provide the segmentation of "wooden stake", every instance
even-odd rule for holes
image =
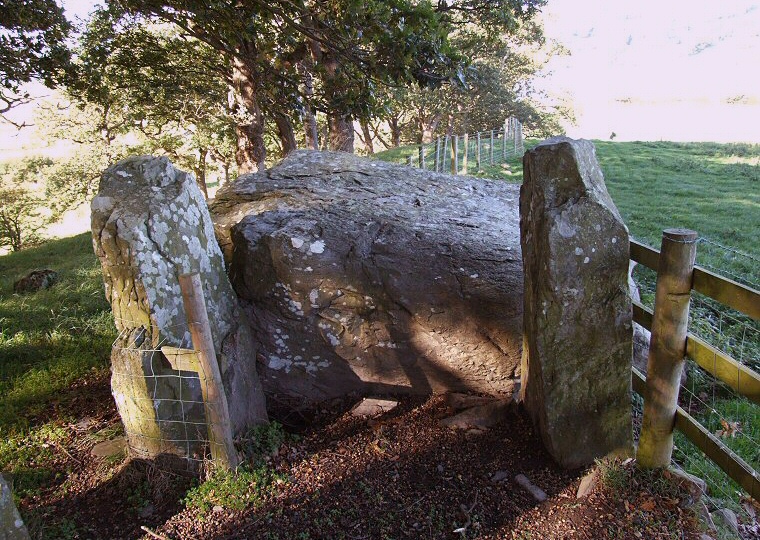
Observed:
[[[425,156],[425,149],[424,144],[421,144],[419,150],[419,164],[421,169],[426,169]]]
[[[477,138],[476,149],[477,147],[476,156],[476,167],[478,172],[482,171],[481,170],[481,136],[480,132],[477,132]]]
[[[464,175],[468,174],[468,163],[469,135],[465,132],[463,139],[464,152],[463,153],[463,164],[462,162],[463,167],[462,171]]]
[[[440,161],[441,155],[441,138],[437,137],[436,141],[435,152],[435,172],[440,172],[441,170],[441,165]]]
[[[645,468],[661,468],[670,465],[673,446],[673,431],[675,422],[680,379],[685,359],[691,286],[696,252],[697,232],[681,229],[668,229],[663,231],[662,244],[658,268],[654,310],[647,371],[647,384],[645,393],[643,421],[637,456],[638,465]]]
[[[503,161],[506,161],[507,157],[507,142],[509,123],[509,119],[504,120],[503,135],[503,145],[502,149],[503,157]]]
[[[214,348],[201,280],[199,274],[187,274],[179,276],[179,283],[183,299],[185,311],[192,338],[193,346],[198,352],[198,360],[206,380],[201,380],[201,387],[205,387],[204,398],[212,456],[215,464],[227,469],[235,469],[239,463],[237,453],[234,447],[228,405]]]
[[[457,175],[458,171],[458,136],[456,135],[452,138],[451,151],[451,175]]]
[[[493,128],[490,132],[490,165],[492,166],[494,163],[494,132]]]

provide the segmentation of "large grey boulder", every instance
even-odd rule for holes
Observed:
[[[519,244],[517,186],[467,177],[453,177],[360,158],[344,153],[298,151],[267,172],[244,176],[219,191],[211,207],[218,237],[228,261],[231,281],[245,305],[259,349],[260,373],[266,390],[295,405],[353,393],[429,393],[456,389],[509,395],[519,374],[522,338],[522,269]]]
[[[131,452],[141,457],[152,457],[163,452],[187,458],[200,457],[200,446],[207,435],[201,389],[205,381],[171,362],[160,350],[164,346],[192,348],[177,276],[187,273],[199,273],[202,279],[212,334],[228,401],[233,431],[238,432],[266,420],[264,398],[255,368],[256,349],[243,313],[228,279],[207,206],[192,176],[174,168],[166,158],[136,157],[124,160],[104,172],[97,195],[92,202],[92,232],[95,251],[102,264],[106,295],[112,307],[119,336],[112,352],[112,390],[126,431]]]
[[[607,192],[592,142],[562,138],[546,140],[524,156],[524,181],[520,197],[520,224],[525,277],[525,341],[522,396],[548,450],[558,463],[569,468],[579,467],[609,453],[627,453],[632,449],[631,400],[632,314],[628,286],[629,237],[627,229]]]
[[[11,488],[0,473],[0,540],[29,540],[30,536],[24,523],[14,503]]]

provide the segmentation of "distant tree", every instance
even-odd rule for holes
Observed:
[[[223,77],[229,67],[218,53],[200,41],[180,35],[177,29],[166,25],[153,25],[104,10],[97,10],[93,15],[79,44],[68,78],[68,93],[75,98],[80,107],[94,105],[103,110],[119,111],[126,129],[139,132],[143,139],[141,147],[146,153],[165,153],[181,167],[192,169],[202,190],[206,193],[206,180],[209,161],[215,161],[229,174],[234,155],[236,114],[228,102],[228,89]]]
[[[64,42],[71,28],[64,16],[62,8],[53,0],[12,0],[0,2],[0,118],[10,121],[3,115],[16,105],[29,101],[30,97],[22,88],[22,85],[38,79],[49,86],[53,85],[61,69],[66,63],[69,57],[69,52]]]
[[[52,161],[46,158],[33,157],[14,163],[5,163],[0,168],[0,247],[18,251],[24,248],[39,244],[42,240],[39,231],[49,224],[52,217],[51,212],[45,212],[45,201],[39,194],[43,192],[42,179],[45,170],[52,165]]]

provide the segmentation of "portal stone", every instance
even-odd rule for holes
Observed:
[[[177,277],[186,273],[200,273],[212,335],[228,402],[233,432],[239,433],[267,420],[263,394],[256,371],[256,349],[246,319],[226,274],[222,256],[205,202],[192,175],[175,169],[166,158],[133,157],[114,165],[103,174],[98,194],[92,202],[92,229],[94,248],[102,264],[106,295],[111,304],[119,336],[112,351],[112,391],[127,434],[131,453],[139,457],[151,457],[166,453],[186,458],[202,458],[202,446],[207,437],[201,387],[211,377],[200,376],[172,363],[161,351],[162,347],[193,348]]]
[[[628,231],[607,191],[592,142],[561,137],[545,141],[524,155],[524,181],[520,196],[520,223],[525,283],[524,323],[525,339],[522,367],[522,398],[547,448],[556,461],[567,468],[581,467],[608,453],[628,453],[632,447],[631,404],[632,312],[628,290],[629,238]]]

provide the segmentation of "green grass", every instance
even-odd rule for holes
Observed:
[[[238,441],[238,446],[244,457],[244,461],[234,472],[217,468],[211,471],[203,482],[189,490],[183,500],[186,506],[197,510],[202,518],[217,505],[228,510],[242,510],[249,506],[255,506],[261,502],[266,495],[274,489],[276,485],[285,482],[285,477],[274,470],[270,463],[270,455],[279,449],[289,437],[278,422],[273,422],[269,424],[256,427]]]
[[[53,397],[90,371],[107,369],[110,353],[110,346],[115,336],[109,305],[105,300],[100,265],[93,253],[89,233],[49,242],[45,245],[0,257],[0,374],[0,437],[6,437],[17,430],[25,430],[32,418],[39,414]],[[13,282],[33,269],[52,268],[60,273],[59,282],[50,289],[31,294],[13,294]]]
[[[0,470],[13,474],[14,496],[21,497],[34,494],[42,487],[61,480],[53,462],[59,446],[64,446],[74,435],[66,425],[71,419],[43,413],[76,381],[89,374],[107,372],[111,344],[114,338],[114,330],[109,308],[104,296],[100,265],[93,253],[89,233],[70,238],[52,241],[42,246],[0,257]],[[50,268],[59,271],[60,281],[50,289],[31,294],[13,294],[13,282],[33,269]]]

